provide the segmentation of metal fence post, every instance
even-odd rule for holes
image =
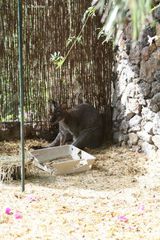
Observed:
[[[24,91],[23,72],[23,57],[22,50],[23,52],[22,45],[22,1],[20,0],[18,0],[18,46],[19,60],[18,64],[19,74],[19,102],[20,106],[19,106],[20,124],[20,136],[21,160],[21,183],[22,191],[26,190],[25,189],[25,162],[24,143]]]

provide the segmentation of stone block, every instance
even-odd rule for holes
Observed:
[[[149,159],[155,159],[156,155],[157,148],[153,145],[146,142],[145,141],[142,145],[142,151],[146,154]]]
[[[128,142],[129,146],[136,145],[137,145],[139,138],[136,133],[129,133],[128,135],[129,139]]]
[[[158,93],[160,93],[160,79],[159,77],[159,80],[157,80],[152,83],[152,87],[151,94],[153,96]],[[160,77],[160,75],[158,76]]]
[[[158,37],[155,42],[157,47],[160,47],[160,36],[159,38],[160,34],[160,24],[158,22],[156,25],[156,34]]]
[[[151,90],[151,84],[148,83],[144,81],[140,82],[139,85],[140,91],[144,97],[146,97],[150,94]]]
[[[150,106],[149,106],[152,111],[157,113],[158,112],[160,111],[160,92],[156,94],[155,94],[151,100],[150,102]]]
[[[134,115],[135,117],[135,113],[134,113],[130,111],[128,111],[128,108],[125,113],[126,120],[129,121]]]
[[[154,76],[154,78],[156,81],[160,81],[160,70],[158,70],[156,69]]]
[[[149,51],[149,47],[147,46],[143,48],[141,54],[141,59],[145,61],[147,61],[148,60],[150,55]]]
[[[117,108],[113,108],[112,120],[115,121],[117,120],[117,116],[119,115],[119,110],[118,112]]]
[[[153,134],[158,135],[160,135],[160,112],[156,114],[153,120]]]
[[[125,90],[127,86],[127,77],[125,76],[125,72],[122,72],[120,76],[119,75],[119,80],[117,88],[118,88],[116,92],[117,92],[117,97],[120,97],[123,93]]]
[[[153,143],[152,140],[152,135],[151,135],[144,131],[139,131],[141,132],[137,132],[138,137],[145,142],[152,143]]]
[[[147,105],[147,101],[145,100],[143,95],[141,94],[140,93],[137,97],[139,105],[140,105],[140,113],[142,109],[142,106],[146,106]]]
[[[129,124],[130,127],[134,127],[141,123],[142,119],[142,117],[138,115],[135,115],[134,117],[130,119]]]
[[[140,78],[147,82],[148,83],[150,83],[154,81],[154,75],[158,68],[159,70],[160,66],[160,48],[159,48],[154,52],[153,52],[148,60],[148,61],[141,60],[143,61],[141,61],[140,72]]]
[[[125,119],[121,122],[120,127],[120,131],[126,134],[128,130],[129,126],[128,120],[127,122]]]
[[[128,83],[128,85],[126,86],[122,96],[122,100],[121,101],[123,105],[126,105],[129,100],[129,99],[133,99],[133,97],[135,101],[135,96],[138,94],[139,90],[139,85],[134,82],[136,81]]]
[[[142,80],[138,77],[133,79],[133,83],[137,85],[138,87],[138,85],[141,81]]]
[[[138,146],[142,147],[142,145],[144,142],[140,139],[139,138],[138,145]]]
[[[160,36],[160,24],[158,23],[156,23],[156,35],[159,36]]]
[[[122,121],[124,118],[124,111],[121,111],[117,117],[118,122],[119,121]]]
[[[155,42],[155,43],[158,49],[159,46],[160,48],[160,38],[158,37]]]
[[[154,28],[150,26],[146,26],[141,37],[141,43],[143,48],[146,46],[148,46],[148,35],[151,37],[155,36],[155,29]]]
[[[138,65],[140,61],[140,54],[142,50],[141,49],[141,45],[137,43],[136,46],[131,48],[129,58],[130,62],[135,65]]]
[[[138,85],[132,82],[130,82],[127,86],[125,90],[125,94],[129,97],[132,98],[136,95],[137,86]]]
[[[142,107],[142,113],[141,111],[143,120],[149,121],[153,121],[154,117],[155,118],[156,115],[157,114],[152,111],[147,107]]]
[[[149,47],[149,54],[152,54],[157,48],[156,44],[154,43],[152,43]]]
[[[158,21],[160,21],[160,7],[157,7],[153,12],[153,14],[154,18]],[[157,31],[157,26],[156,28],[156,33]]]
[[[137,124],[139,125],[136,125],[132,127],[128,130],[129,134],[131,132],[136,132],[141,131],[141,124]]]
[[[160,149],[158,149],[156,153],[156,156],[157,160],[160,160]]]
[[[152,140],[155,146],[159,148],[157,149],[160,149],[160,135],[154,135],[152,138]]]
[[[155,70],[155,67],[154,67],[156,64],[153,59],[152,62],[150,58],[148,61],[142,61],[141,64],[140,71],[140,75],[141,79],[142,79],[147,82],[151,82],[154,81],[154,78],[153,78]]]
[[[127,105],[126,106],[128,110],[136,114],[139,114],[140,113],[142,108],[141,103],[140,105],[138,99],[133,98],[129,98],[127,102]]]
[[[149,121],[145,124],[144,125],[143,127],[145,132],[149,134],[152,134],[153,132],[153,122]]]

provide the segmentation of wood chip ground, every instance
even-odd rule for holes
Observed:
[[[160,182],[154,184],[148,175],[150,163],[143,154],[133,152],[126,148],[114,147],[104,147],[94,150],[86,150],[91,154],[95,155],[97,159],[91,171],[83,173],[65,176],[57,176],[56,178],[33,168],[32,174],[26,179],[25,192],[21,193],[21,188],[20,181],[14,181],[7,184],[1,184],[0,189],[0,239],[7,240],[35,240],[39,239],[48,240],[126,240],[160,240]],[[19,143],[9,142],[0,142],[0,154],[6,157],[13,154],[18,154],[18,149]],[[31,146],[40,143],[33,141],[27,141],[26,148],[30,148]],[[10,210],[9,214],[4,212],[9,208]]]

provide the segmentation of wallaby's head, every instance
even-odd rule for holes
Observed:
[[[49,111],[50,121],[54,124],[58,123],[60,121],[64,118],[64,115],[65,111],[63,107],[59,105],[56,101],[52,100],[49,100],[48,103],[49,107]]]

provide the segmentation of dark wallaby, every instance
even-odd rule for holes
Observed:
[[[65,110],[54,101],[50,101],[50,112],[51,118],[50,120],[54,123],[60,122],[59,123],[59,132],[57,136],[53,142],[46,147],[50,147],[65,144],[69,138],[73,137],[73,141],[72,144],[77,147],[83,149],[84,147],[88,147],[92,148],[97,147],[102,143],[103,137],[103,130],[102,117],[94,107],[86,103],[78,105],[69,110]]]

